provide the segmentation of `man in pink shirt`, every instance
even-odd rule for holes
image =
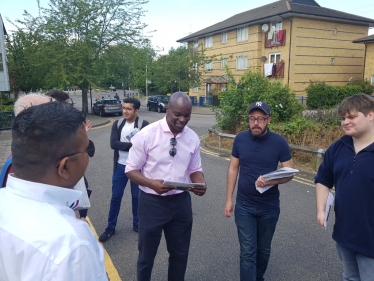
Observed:
[[[190,98],[184,92],[176,92],[171,97],[166,112],[166,117],[149,125],[133,137],[131,149],[126,163],[126,174],[130,180],[138,184],[140,189],[138,214],[139,220],[139,240],[138,244],[139,252],[137,267],[137,277],[139,281],[150,281],[154,261],[163,231],[165,235],[169,256],[168,280],[184,280],[188,257],[192,226],[192,213],[190,192],[177,189],[175,186],[165,185],[163,181],[168,181],[188,183],[205,183],[201,165],[200,150],[200,142],[196,133],[186,126],[191,116],[192,106]],[[199,196],[204,196],[206,189],[206,185],[202,187],[194,186],[188,190]]]

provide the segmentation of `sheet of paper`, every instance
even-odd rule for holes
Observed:
[[[294,174],[300,171],[299,170],[291,168],[285,167],[280,169],[279,169],[261,176],[263,177],[262,178],[266,180],[270,180],[275,179],[288,177],[296,175]]]
[[[334,195],[330,192],[329,191],[329,196],[328,194],[325,210],[325,214],[324,225],[324,229],[328,228],[327,227],[327,223],[332,206],[334,202]]]
[[[187,190],[192,187],[197,186],[201,186],[201,187],[205,186],[205,183],[186,183],[180,182],[168,181],[164,181],[164,183],[165,185],[176,186],[177,189],[182,190]]]
[[[273,185],[262,187],[258,187],[256,184],[256,190],[260,192],[261,193],[265,192],[266,191],[272,187],[275,185]]]

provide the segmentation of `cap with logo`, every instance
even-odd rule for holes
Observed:
[[[262,110],[265,114],[270,115],[271,113],[269,105],[262,101],[258,101],[253,103],[249,106],[248,113],[248,114],[252,111],[256,109]]]

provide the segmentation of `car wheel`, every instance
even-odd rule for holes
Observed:
[[[151,109],[149,105],[147,105],[147,110],[150,111],[151,111]]]
[[[103,110],[101,110],[99,111],[100,117],[104,117],[105,114],[104,114]]]
[[[159,112],[157,113],[162,113],[163,111],[162,107],[160,105],[157,110]]]

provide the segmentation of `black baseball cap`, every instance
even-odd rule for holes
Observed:
[[[265,114],[270,115],[271,113],[271,111],[269,105],[262,101],[258,101],[253,103],[249,106],[248,113],[248,114],[253,110],[257,109],[262,110]]]

